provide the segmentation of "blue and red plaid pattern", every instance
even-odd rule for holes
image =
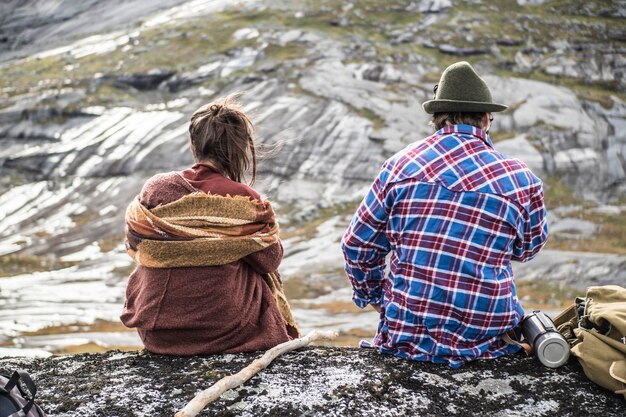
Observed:
[[[542,183],[523,162],[505,156],[495,150],[489,137],[480,129],[467,125],[457,125],[443,128],[430,137],[409,146],[386,161],[344,235],[342,245],[346,263],[345,268],[354,289],[353,301],[362,309],[369,304],[381,304],[380,324],[372,344],[382,352],[416,360],[447,363],[454,368],[477,358],[493,358],[517,351],[520,347],[503,343],[501,335],[518,324],[524,313],[517,297],[510,262],[528,260],[535,256],[547,240],[546,212],[544,207]],[[386,257],[390,254],[390,271],[385,277]]]

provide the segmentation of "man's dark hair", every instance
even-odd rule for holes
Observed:
[[[196,162],[211,162],[223,174],[234,181],[242,182],[246,171],[250,168],[251,174],[250,186],[254,183],[256,176],[256,151],[252,136],[254,130],[251,120],[242,110],[234,96],[230,96],[201,107],[192,114],[189,130],[192,152]]]
[[[457,112],[453,113],[435,113],[432,118],[429,124],[437,131],[446,126],[450,126],[454,125],[463,124],[471,125],[478,128],[482,129],[482,119],[485,112]]]

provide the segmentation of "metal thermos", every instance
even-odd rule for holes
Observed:
[[[556,368],[567,362],[570,352],[570,347],[567,341],[555,327],[551,319],[545,314],[539,311],[533,311],[533,313],[525,317],[522,323],[522,332],[525,338],[528,342],[532,346],[537,357],[542,364],[551,368]]]

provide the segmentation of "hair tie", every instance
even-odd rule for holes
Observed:
[[[214,116],[214,117],[218,115],[222,108],[222,105],[218,104],[212,104],[210,107],[211,112],[212,110],[212,116]]]

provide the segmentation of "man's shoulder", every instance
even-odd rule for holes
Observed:
[[[382,170],[387,171],[390,176],[389,181],[396,181],[419,175],[427,159],[420,156],[427,151],[430,146],[434,135],[432,135],[411,143],[386,160],[383,166]]]
[[[475,191],[508,196],[519,195],[520,190],[531,191],[541,186],[541,182],[523,161],[501,153],[486,143],[478,140],[469,142],[455,132],[443,135],[432,135],[409,145],[388,159],[383,166],[384,181],[388,183],[397,183],[410,179],[422,182],[433,182],[455,191]]]
[[[432,182],[461,191],[453,185],[458,183],[459,179],[475,170],[488,160],[494,158],[484,155],[478,156],[487,150],[488,146],[478,139],[472,140],[461,132],[444,132],[440,131],[410,144],[387,160],[384,167],[391,172],[390,182],[398,182],[410,179],[425,182]]]
[[[467,180],[468,183],[463,185],[464,188],[475,190],[480,192],[498,195],[516,203],[517,204],[526,208],[534,196],[542,192],[543,186],[542,182],[522,160],[510,157],[493,149],[489,153],[490,161],[479,168],[478,174],[471,177]]]
[[[510,176],[519,177],[519,181],[523,181],[523,186],[529,186],[535,184],[541,184],[541,180],[536,176],[525,162],[517,158],[511,157],[496,150],[493,150],[493,153],[498,160],[503,170],[507,172]]]

